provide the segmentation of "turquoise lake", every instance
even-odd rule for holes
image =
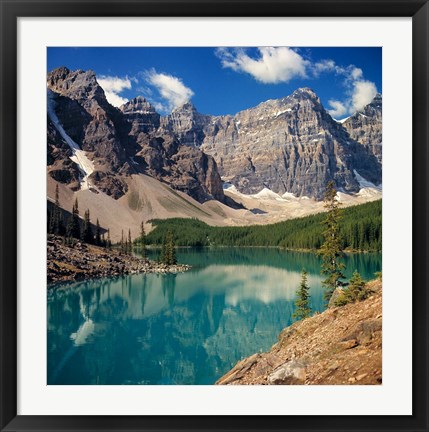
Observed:
[[[276,341],[281,330],[291,324],[296,290],[300,282],[301,268],[308,270],[312,311],[322,311],[324,307],[319,257],[311,253],[291,252],[265,248],[215,248],[211,249],[179,249],[178,262],[193,265],[192,270],[176,275],[143,274],[58,285],[48,291],[47,316],[47,370],[48,384],[114,385],[125,384],[133,385],[212,384],[241,359],[256,352],[268,350]],[[370,280],[381,267],[381,254],[349,254],[344,259],[347,278],[356,269],[365,278]]]

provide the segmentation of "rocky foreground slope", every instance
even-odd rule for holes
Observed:
[[[283,384],[287,385],[312,384],[330,385],[335,384],[364,384],[368,385],[381,384],[382,380],[382,289],[380,281],[372,281],[368,285],[375,293],[365,301],[340,307],[331,308],[310,318],[297,322],[283,330],[278,341],[269,352],[253,355],[239,362],[233,369],[218,380],[216,384],[225,385],[255,384],[264,385]]]

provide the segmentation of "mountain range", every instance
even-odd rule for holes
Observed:
[[[118,108],[110,105],[93,71],[71,70],[62,66],[47,74],[47,162],[48,184],[60,184],[67,198],[76,193],[91,194],[94,202],[127,201],[128,207],[137,212],[145,206],[146,216],[160,216],[149,210],[157,205],[142,192],[141,184],[154,184],[164,195],[163,207],[171,212],[174,205],[179,208],[178,199],[208,213],[207,220],[220,224],[227,219],[239,221],[245,212],[256,215],[255,208],[250,208],[248,202],[263,196],[285,201],[310,199],[319,210],[326,183],[332,179],[343,196],[372,199],[381,190],[382,174],[382,97],[379,93],[364,109],[341,121],[334,120],[323,106],[315,92],[308,88],[300,88],[287,97],[268,101],[233,115],[214,116],[199,113],[191,101],[162,117],[144,97],[138,96]],[[369,188],[373,192],[365,194],[359,192]],[[117,204],[103,204],[104,210]],[[284,212],[283,218],[291,217],[290,212]]]

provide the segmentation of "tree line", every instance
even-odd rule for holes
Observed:
[[[161,245],[169,230],[174,232],[175,241],[178,246],[190,246],[194,247],[211,246],[271,246],[299,250],[319,250],[324,241],[323,228],[324,213],[317,214],[267,225],[259,225],[236,227],[212,227],[201,221],[194,219],[175,218],[163,220],[152,220],[155,229],[146,236],[147,244]],[[382,201],[376,201],[342,209],[342,217],[339,223],[340,245],[342,250],[365,251],[381,251],[382,243]]]

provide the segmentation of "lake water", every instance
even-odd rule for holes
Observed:
[[[307,269],[311,296],[311,306],[314,311],[322,311],[324,307],[319,258],[315,254],[283,251],[265,248],[218,248],[214,249],[181,249],[178,254],[179,262],[193,265],[192,271],[175,275],[137,275],[88,281],[61,285],[59,289],[49,291],[47,308],[48,330],[48,384],[212,384],[235,365],[237,361],[256,352],[268,350],[277,340],[278,333],[291,323],[294,310],[295,292],[300,282],[301,268]],[[355,269],[366,279],[373,278],[375,272],[381,270],[381,254],[352,254],[345,257],[348,278]]]

